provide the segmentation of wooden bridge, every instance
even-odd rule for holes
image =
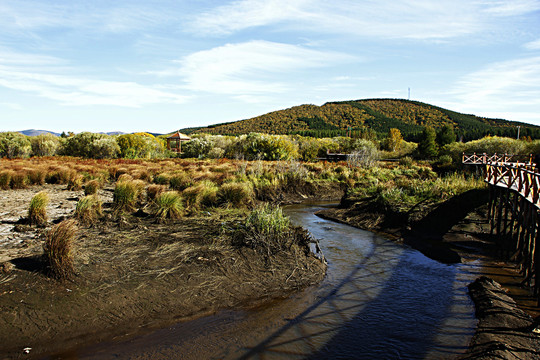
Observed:
[[[523,278],[523,284],[531,287],[540,307],[540,174],[535,167],[532,156],[517,156],[505,154],[501,155],[474,154],[470,155],[463,154],[462,164],[484,165],[484,181],[489,184],[489,191],[490,197],[488,211],[488,217],[491,225],[490,232],[495,235],[498,255],[509,261],[517,263]]]

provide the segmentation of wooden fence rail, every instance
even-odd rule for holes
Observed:
[[[491,234],[496,235],[496,242],[498,254],[502,257],[517,264],[523,277],[523,284],[530,287],[540,306],[540,186],[540,176],[532,161],[532,156],[522,157],[507,154],[501,155],[474,154],[470,155],[463,154],[463,164],[485,165],[484,181],[489,184],[490,196],[488,215],[491,227]]]

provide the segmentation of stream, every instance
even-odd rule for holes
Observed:
[[[466,286],[479,275],[475,271],[480,265],[478,260],[452,265],[441,264],[404,245],[398,244],[373,233],[319,218],[313,214],[325,205],[304,205],[289,206],[284,209],[293,222],[306,228],[319,240],[321,248],[328,262],[327,276],[319,285],[311,287],[286,299],[276,300],[250,310],[226,310],[213,315],[177,324],[126,340],[106,342],[59,355],[48,359],[310,359],[442,359],[455,358],[464,353],[475,329],[474,306],[468,295]]]

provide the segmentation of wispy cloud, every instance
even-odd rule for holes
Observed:
[[[461,108],[474,113],[488,113],[492,114],[503,111],[510,114],[509,108],[513,111],[513,120],[530,120],[528,111],[540,105],[540,57],[526,58],[490,64],[483,69],[468,75],[459,80],[450,94],[456,98]],[[527,119],[520,119],[520,114],[527,115]],[[536,122],[540,122],[540,117],[537,113]]]
[[[199,16],[193,22],[193,28],[197,31],[209,34],[223,35],[255,27],[280,24],[285,28],[299,28],[322,32],[341,33],[367,37],[375,36],[390,38],[443,39],[476,33],[486,28],[493,17],[522,15],[540,9],[540,2],[532,0],[483,1],[455,0],[443,0],[435,2],[427,0],[396,0],[391,2],[346,0],[337,2],[329,2],[320,0],[239,0],[218,7]]]
[[[5,49],[0,49],[0,86],[6,88],[35,94],[41,97],[58,101],[64,105],[111,105],[129,107],[139,107],[144,105],[160,103],[184,103],[188,97],[166,89],[164,85],[147,86],[131,81],[109,81],[87,78],[83,76],[65,74],[74,71],[68,67],[66,62],[59,58],[34,54],[26,54]]]
[[[530,42],[525,44],[524,47],[529,50],[540,50],[540,39],[538,39],[538,40]]]
[[[314,68],[322,68],[345,62],[360,60],[352,56],[330,51],[321,51],[294,45],[264,41],[251,41],[245,43],[229,44],[189,55],[178,61],[178,68],[171,69],[158,73],[164,76],[178,76],[184,81],[186,88],[190,90],[233,95],[240,99],[247,99],[252,103],[254,95],[280,93],[291,88],[290,78],[295,76],[295,73]]]

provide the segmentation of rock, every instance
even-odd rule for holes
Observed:
[[[11,262],[2,262],[4,263],[0,263],[0,274],[8,274],[13,270],[14,266]]]

